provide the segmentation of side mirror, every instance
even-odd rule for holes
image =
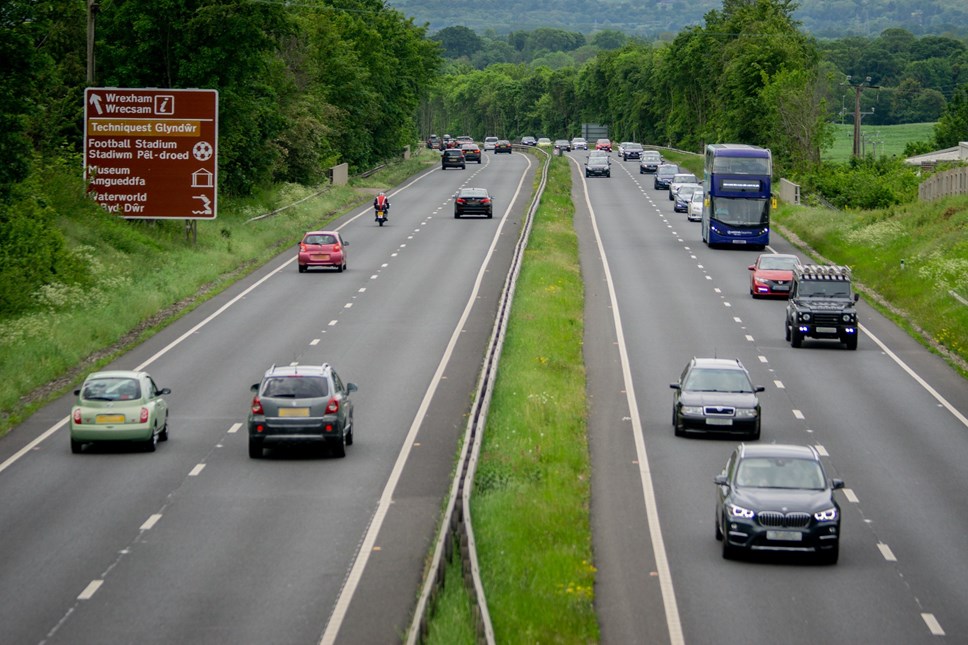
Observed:
[[[714,483],[721,486],[728,486],[727,478],[725,474],[720,474],[715,476],[713,480]]]
[[[345,246],[349,246],[350,242],[344,239],[342,241],[342,245]]]
[[[81,391],[80,389],[75,389],[73,392],[74,395],[79,396]]]
[[[350,382],[346,384],[346,389],[348,393],[353,392],[358,390],[357,384]]]
[[[859,301],[860,295],[859,293],[854,293],[854,301],[857,302]]]
[[[748,268],[748,270],[753,271],[755,270],[755,265],[749,265]]]
[[[158,393],[160,395],[166,395],[171,394],[171,389],[166,387],[159,390]]]
[[[672,389],[679,390],[681,390],[681,387],[679,383],[672,383],[668,386]]]
[[[761,392],[765,391],[765,386],[757,386],[755,387],[754,388],[754,392],[758,393]]]
[[[833,478],[831,481],[831,486],[832,490],[844,489],[845,483],[842,479],[838,478]]]
[[[250,391],[254,392],[258,392],[260,383],[255,383],[250,387]]]

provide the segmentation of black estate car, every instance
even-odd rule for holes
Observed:
[[[441,165],[442,169],[446,169],[450,167],[455,167],[465,169],[466,167],[466,162],[463,151],[458,148],[449,148],[442,151],[441,158]]]
[[[841,513],[833,492],[844,487],[842,479],[828,478],[817,450],[812,446],[769,444],[748,445],[740,444],[730,455],[722,472],[713,479],[717,489],[715,537],[722,542],[722,556],[729,560],[742,552],[785,552],[815,554],[825,564],[835,564],[839,556]]]
[[[669,385],[674,391],[672,419],[676,436],[683,436],[688,431],[743,433],[753,439],[759,439],[761,427],[761,407],[756,393],[764,391],[764,386],[753,386],[748,372],[738,359],[693,358],[685,367],[678,381]]]
[[[678,165],[674,164],[660,164],[654,174],[654,189],[668,189],[674,177],[679,171]]]

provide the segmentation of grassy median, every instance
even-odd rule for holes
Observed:
[[[472,512],[484,587],[498,643],[585,643],[598,641],[599,633],[593,602],[594,579],[589,518],[590,470],[586,430],[585,376],[582,353],[583,319],[583,287],[578,258],[578,242],[573,226],[570,167],[566,159],[553,157],[549,180],[531,234],[515,296],[481,453],[472,500]],[[465,600],[445,594],[436,615],[450,617],[461,615]],[[456,632],[440,627],[432,630],[432,643],[467,642]],[[460,580],[459,572],[450,569],[448,580]]]

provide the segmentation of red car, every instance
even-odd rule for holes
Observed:
[[[595,147],[596,150],[604,150],[611,153],[612,147],[611,140],[603,138],[597,140]]]
[[[758,256],[756,262],[748,267],[750,273],[750,293],[753,298],[766,297],[775,297],[788,298],[793,280],[793,271],[795,267],[800,265],[800,260],[796,255],[764,253]]]
[[[349,243],[342,239],[340,233],[335,231],[311,231],[306,233],[299,245],[297,260],[299,273],[305,272],[311,267],[335,267],[337,272],[341,272],[347,268],[346,247]]]

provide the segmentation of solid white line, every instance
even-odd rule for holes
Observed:
[[[862,325],[858,325],[861,330],[868,336],[893,360],[933,397],[965,426],[968,427],[968,418],[959,411],[940,394],[906,364],[883,343],[866,328]]]
[[[486,255],[481,264],[479,271],[463,312],[453,332],[435,373],[412,422],[400,452],[385,486],[372,520],[362,541],[360,547],[320,641],[321,645],[330,645],[334,643],[347,611],[361,579],[377,537],[392,503],[394,494],[418,433],[456,345],[461,335],[475,303],[490,260],[493,255],[513,205],[521,191],[527,176],[527,168],[521,178],[496,231]],[[529,169],[533,163],[526,157]]]
[[[162,516],[161,514],[153,514],[141,525],[140,530],[144,531],[152,529]]]
[[[203,463],[198,464],[190,471],[189,476],[192,477],[197,476],[203,471],[206,466],[207,465]]]
[[[883,543],[878,543],[877,546],[885,560],[896,563],[897,559],[888,545]]]
[[[228,433],[236,433],[238,432],[242,425],[241,423],[235,423],[229,428]]]
[[[79,600],[88,600],[94,595],[104,582],[103,580],[92,580],[89,584],[81,593],[77,598]]]
[[[938,621],[932,613],[922,613],[921,616],[932,635],[939,636],[944,636],[945,632]]]
[[[585,200],[590,216],[608,288],[621,363],[627,400],[629,408],[644,501],[669,634],[671,645],[683,645],[684,637],[670,569],[659,520],[658,508],[645,445],[643,427],[636,400],[627,347],[625,340],[617,296],[597,222],[595,211],[591,204],[586,179],[579,173],[583,185]]]

